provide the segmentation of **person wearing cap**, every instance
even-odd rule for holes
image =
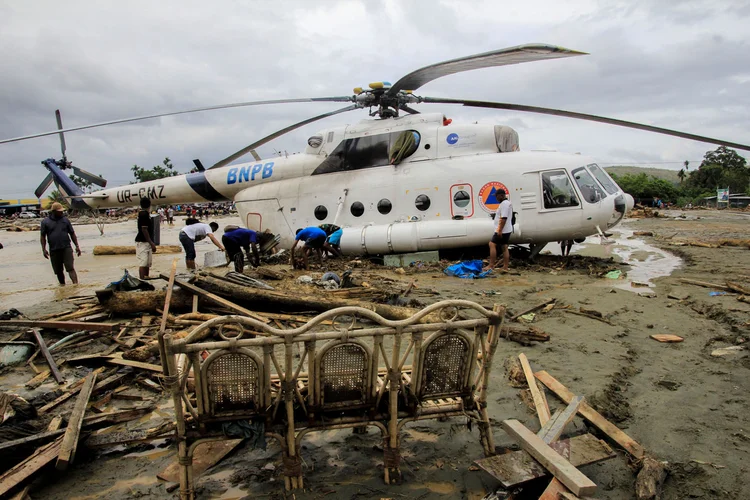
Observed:
[[[78,284],[78,278],[74,266],[74,256],[70,243],[71,239],[75,246],[77,256],[81,256],[81,253],[76,234],[68,218],[64,216],[64,207],[56,202],[52,204],[49,216],[42,221],[40,230],[41,234],[40,241],[45,259],[49,259],[60,284],[65,285],[65,276],[63,270],[67,272],[73,284]],[[49,251],[46,249],[49,242]]]

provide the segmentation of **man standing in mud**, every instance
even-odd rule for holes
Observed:
[[[509,272],[509,248],[508,250],[509,238],[513,231],[513,225],[512,221],[513,213],[513,208],[504,190],[497,190],[496,197],[500,203],[495,218],[495,230],[489,243],[490,251],[490,256],[489,269],[493,269],[497,264],[498,249],[502,252],[503,258],[503,266],[500,270],[503,272]]]
[[[74,256],[70,243],[71,239],[75,246],[77,256],[81,255],[77,237],[71,223],[63,213],[63,206],[55,201],[52,205],[49,216],[42,221],[40,230],[41,234],[40,239],[44,257],[50,260],[53,270],[57,277],[60,285],[66,285],[63,269],[67,271],[73,284],[78,284],[78,278],[74,266]],[[46,249],[49,241],[49,251]]]
[[[142,197],[140,200],[141,209],[138,214],[137,219],[137,233],[135,238],[136,246],[136,256],[139,267],[139,279],[145,279],[149,277],[149,270],[152,265],[153,253],[156,252],[156,246],[151,238],[150,223],[151,220],[150,213],[151,202],[149,197]]]

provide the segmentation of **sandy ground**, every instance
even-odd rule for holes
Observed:
[[[544,255],[537,266],[513,261],[514,273],[476,281],[444,277],[436,267],[402,275],[386,270],[371,271],[406,283],[418,279],[414,298],[425,304],[447,298],[469,298],[488,305],[498,301],[516,312],[554,297],[561,303],[600,311],[614,326],[559,310],[537,315],[533,324],[551,334],[551,342],[526,347],[510,342],[500,344],[488,403],[497,447],[514,446],[500,426],[501,419],[516,418],[535,431],[540,427],[534,414],[505,376],[503,361],[524,351],[536,370],[544,368],[574,392],[581,395],[658,458],[669,462],[671,471],[661,498],[750,499],[750,416],[747,393],[750,386],[750,361],[746,351],[720,358],[710,356],[714,349],[743,343],[749,331],[750,306],[731,295],[710,296],[710,289],[679,283],[679,277],[721,283],[729,279],[750,284],[750,250],[740,247],[705,248],[668,246],[673,239],[748,238],[749,214],[693,210],[683,220],[676,211],[665,218],[630,220],[616,230],[617,244],[602,246],[596,240],[574,248],[574,254],[595,256],[594,260],[574,256],[563,270],[563,258]],[[403,484],[387,487],[382,480],[382,455],[379,432],[357,435],[345,430],[310,434],[302,444],[307,490],[285,495],[279,470],[281,463],[278,446],[271,442],[265,452],[241,446],[196,481],[200,499],[264,498],[481,498],[498,487],[497,481],[482,471],[469,470],[474,460],[482,457],[477,428],[470,432],[461,418],[443,422],[427,421],[407,426],[402,443]],[[155,474],[176,459],[174,449],[166,442],[93,452],[80,450],[73,467],[66,473],[52,472],[36,481],[31,494],[34,499],[169,498],[165,485]],[[0,282],[0,306],[34,309],[32,304],[52,300],[72,292],[59,290],[45,260],[25,257],[25,251],[39,252],[35,233],[15,233],[5,237]],[[634,499],[634,478],[625,453],[615,446],[617,458],[580,469],[599,485],[596,499]],[[107,265],[89,255],[79,259],[84,289],[95,288],[119,276],[128,257],[108,257]],[[22,384],[32,376],[29,369],[6,371],[1,379],[4,389],[25,393]],[[130,426],[152,427],[169,416],[169,401],[156,397],[161,409],[155,416]],[[675,333],[686,338],[681,344],[661,344],[648,337],[654,333]],[[628,278],[614,281],[598,276],[607,269],[623,269]],[[570,435],[586,431],[586,424],[578,418],[567,428]],[[112,238],[130,239],[126,226],[112,229]],[[166,271],[173,256],[161,256],[156,270]],[[633,238],[632,231],[653,231],[655,237]],[[98,238],[97,232],[81,239],[86,246]],[[649,288],[633,287],[630,281],[650,282]],[[562,404],[548,392],[553,411]],[[535,498],[533,486],[518,498]],[[668,293],[687,298],[683,300],[668,299]],[[48,383],[34,393],[52,389]]]

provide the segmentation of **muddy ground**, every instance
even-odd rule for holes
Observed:
[[[496,445],[502,448],[515,446],[499,425],[502,419],[517,418],[534,431],[540,427],[534,413],[507,380],[502,361],[524,351],[535,370],[545,369],[575,393],[585,395],[588,401],[659,459],[669,461],[670,471],[662,499],[750,499],[750,417],[748,393],[750,386],[750,359],[744,350],[725,357],[710,356],[715,349],[743,344],[749,334],[750,304],[739,302],[734,295],[710,295],[711,289],[680,283],[680,277],[718,283],[733,279],[750,287],[750,250],[746,247],[707,248],[669,245],[676,240],[709,242],[721,238],[748,238],[750,217],[747,213],[692,211],[664,213],[667,217],[629,220],[619,230],[620,243],[632,243],[624,253],[621,245],[600,246],[597,241],[573,249],[576,254],[567,261],[559,256],[543,255],[536,266],[513,260],[513,273],[473,281],[445,277],[437,266],[418,266],[399,271],[363,265],[356,270],[373,282],[379,275],[392,279],[394,289],[402,289],[414,278],[418,287],[408,297],[425,304],[448,298],[466,298],[487,305],[499,302],[517,312],[554,297],[559,303],[599,311],[612,325],[556,309],[547,314],[537,314],[533,324],[551,334],[551,341],[526,347],[509,341],[500,344],[488,401]],[[374,430],[362,435],[346,431],[315,432],[304,438],[302,454],[306,491],[284,493],[279,448],[271,440],[265,452],[242,445],[196,481],[199,498],[481,498],[500,484],[471,463],[482,456],[478,432],[468,430],[464,418],[445,421],[425,421],[407,426],[402,442],[403,484],[388,487],[383,483],[380,433]],[[65,473],[50,472],[35,481],[30,495],[35,499],[168,498],[167,485],[155,475],[176,458],[172,445],[162,442],[90,452],[79,450],[75,464]],[[625,453],[613,444],[617,458],[580,469],[599,486],[596,499],[634,499],[634,476]],[[22,384],[34,375],[26,368],[3,372],[2,387],[23,392]],[[153,427],[169,417],[169,403],[164,396],[150,395],[161,406],[158,414],[128,427]],[[648,337],[658,332],[684,336],[684,342],[664,345]],[[611,269],[622,269],[631,279],[611,280],[600,275]],[[567,434],[582,433],[588,428],[579,417],[567,428]],[[654,278],[650,287],[632,287],[631,280],[642,282],[671,271],[671,275]],[[632,231],[652,231],[654,236],[627,240]],[[562,406],[553,394],[547,393],[553,411]],[[167,256],[156,264],[159,271],[167,271]],[[533,485],[518,498],[535,498]],[[663,255],[653,247],[667,249],[671,254]],[[621,265],[622,256],[634,266]],[[71,410],[72,402],[57,410]],[[2,340],[11,335],[0,332]]]

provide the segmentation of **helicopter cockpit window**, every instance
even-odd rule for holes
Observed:
[[[586,166],[589,170],[607,192],[607,193],[612,194],[616,193],[618,191],[618,187],[611,179],[605,171],[600,168],[597,164],[591,164]]]
[[[565,170],[542,172],[543,197],[544,209],[553,209],[579,206],[579,202],[575,191]]]
[[[580,167],[572,172],[575,181],[578,186],[585,201],[594,204],[606,197],[605,193],[599,186],[596,181],[584,167]]]
[[[308,145],[313,148],[317,148],[321,146],[323,142],[323,137],[320,135],[313,135],[315,136],[311,136],[308,140]]]

